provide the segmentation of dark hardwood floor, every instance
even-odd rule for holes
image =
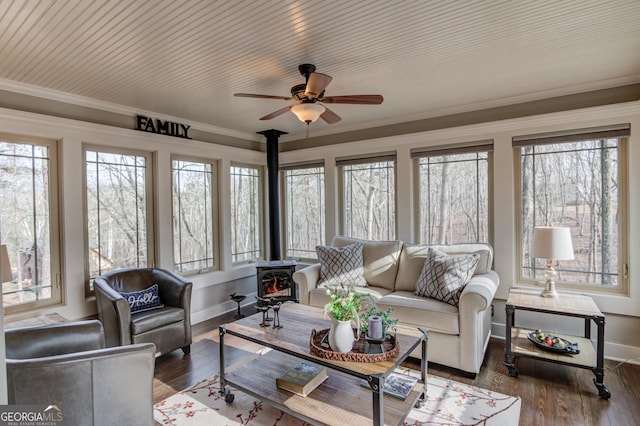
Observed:
[[[605,361],[605,383],[612,395],[611,400],[600,399],[593,383],[594,376],[591,371],[522,358],[517,360],[518,378],[510,377],[502,363],[504,356],[504,341],[492,338],[480,373],[473,379],[464,376],[454,370],[429,363],[429,373],[461,382],[520,397],[522,401],[520,425],[581,425],[634,426],[640,424],[640,365]],[[218,325],[233,321],[233,312],[193,326],[193,342],[190,356],[178,350],[156,359],[154,387],[154,404],[177,392],[218,373],[219,367]],[[258,348],[250,343],[239,340],[227,335],[225,343],[229,345],[229,350],[224,353],[228,364],[246,355],[246,351],[254,351]],[[245,313],[250,314],[255,310],[245,307]],[[429,347],[429,351],[436,351],[436,347]]]

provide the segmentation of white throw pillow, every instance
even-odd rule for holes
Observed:
[[[363,262],[363,243],[358,242],[342,247],[316,246],[316,250],[320,264],[320,279],[319,284],[330,285],[348,285],[363,287],[368,285],[364,277]]]
[[[429,248],[428,254],[425,260],[421,274],[416,283],[416,289],[415,293],[420,296],[433,298],[458,307],[460,294],[473,275],[480,258],[479,254],[472,254],[450,255],[435,249]]]

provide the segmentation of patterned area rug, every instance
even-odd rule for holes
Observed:
[[[154,406],[154,416],[156,421],[164,425],[178,426],[215,425],[257,425],[300,426],[306,423],[250,396],[234,390],[235,400],[227,406],[223,398],[219,396],[219,381],[216,375],[211,379],[203,381],[188,389],[172,396]],[[429,375],[427,389],[428,401],[421,409],[413,408],[403,425],[496,425],[513,426],[518,425],[521,402],[519,398],[506,395],[484,389]]]

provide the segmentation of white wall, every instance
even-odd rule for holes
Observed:
[[[517,261],[515,243],[516,239],[515,196],[512,137],[553,131],[585,128],[610,124],[631,123],[631,134],[629,146],[629,160],[631,236],[640,236],[640,101],[623,104],[564,112],[472,125],[389,138],[376,139],[282,153],[279,158],[281,163],[296,162],[306,160],[325,160],[327,209],[327,244],[338,233],[336,169],[335,158],[369,152],[397,151],[397,210],[398,238],[408,242],[414,242],[414,209],[412,203],[413,183],[413,163],[409,157],[410,148],[441,145],[490,139],[494,139],[493,186],[493,244],[495,252],[495,268],[500,276],[501,283],[496,296],[493,333],[504,338],[505,326],[504,302],[511,286],[521,284],[516,282]],[[637,331],[640,327],[640,273],[636,272],[634,266],[640,264],[640,238],[630,237],[630,260],[631,292],[629,296],[593,295],[595,301],[606,316],[606,355],[610,358],[640,360],[640,335]],[[584,327],[582,322],[573,323],[566,318],[553,316],[528,318],[518,316],[517,320],[527,320],[534,324],[544,324],[550,331],[581,333]]]
[[[493,195],[495,268],[502,281],[496,297],[493,331],[498,336],[504,336],[504,301],[510,287],[516,284],[515,236],[513,154],[510,138],[519,135],[631,122],[631,136],[629,145],[631,236],[640,236],[640,101],[623,104],[535,116],[426,132],[280,153],[280,163],[324,159],[326,170],[327,243],[338,233],[336,157],[396,149],[398,156],[397,187],[402,189],[398,191],[398,239],[413,241],[412,170],[413,164],[409,157],[410,148],[487,139],[494,139]],[[84,298],[84,245],[82,224],[82,143],[134,148],[154,152],[157,157],[156,182],[157,192],[156,205],[158,225],[162,231],[158,233],[158,267],[172,269],[170,170],[169,157],[174,153],[218,159],[220,178],[219,194],[222,212],[229,212],[229,167],[231,160],[264,165],[265,157],[263,153],[80,122],[4,109],[0,109],[0,131],[10,133],[60,139],[62,164],[61,188],[63,255],[64,263],[65,305],[42,310],[37,313],[56,312],[72,320],[96,314],[95,302]],[[640,360],[640,277],[633,265],[640,265],[640,238],[630,238],[630,262],[631,292],[629,296],[593,295],[596,302],[606,315],[606,355],[610,358]],[[223,251],[220,271],[191,277],[194,283],[192,306],[193,323],[199,322],[235,308],[228,296],[235,291],[252,296],[256,291],[254,266],[232,267],[228,251]],[[229,215],[220,216],[220,247],[230,247]],[[550,326],[562,331],[566,321],[550,321]]]
[[[265,163],[264,154],[253,151],[148,133],[4,109],[0,109],[0,132],[31,136],[36,136],[60,140],[60,182],[61,228],[64,290],[64,306],[57,306],[29,312],[29,317],[54,311],[71,320],[84,318],[97,314],[94,298],[85,299],[84,282],[84,249],[83,222],[82,149],[83,143],[135,149],[154,153],[155,159],[154,182],[157,226],[161,231],[156,233],[157,245],[156,263],[158,267],[173,270],[171,176],[170,157],[173,153],[218,160],[220,208],[222,212],[230,212],[229,203],[230,196],[229,169],[231,161],[235,161],[260,165]],[[235,302],[230,301],[229,296],[234,291],[252,296],[256,291],[255,268],[252,264],[234,268],[229,250],[224,250],[220,263],[220,270],[205,274],[188,276],[194,283],[192,299],[192,322],[196,323],[236,308]],[[222,214],[219,218],[219,247],[230,247],[230,214]],[[253,298],[247,298],[247,304]]]

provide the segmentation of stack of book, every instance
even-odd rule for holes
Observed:
[[[276,379],[276,385],[280,388],[297,394],[305,397],[318,386],[328,377],[325,368],[308,362],[300,362],[294,367],[288,370],[282,375]]]

